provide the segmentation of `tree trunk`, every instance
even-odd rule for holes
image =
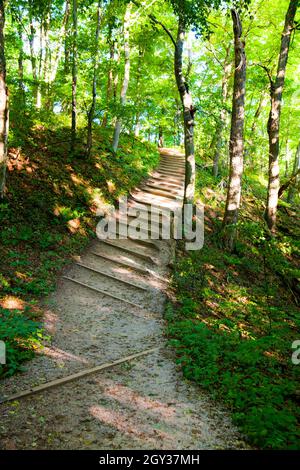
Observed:
[[[57,36],[57,42],[56,47],[51,54],[50,61],[50,65],[47,71],[46,81],[47,87],[47,100],[45,106],[49,110],[53,108],[53,99],[54,95],[52,91],[52,88],[55,81],[60,63],[62,56],[64,48],[65,46],[65,58],[64,71],[67,76],[68,72],[66,61],[66,45],[71,6],[70,0],[66,0],[65,5],[65,9],[63,18],[61,26]]]
[[[140,105],[141,97],[140,88],[140,84],[142,73],[142,60],[144,53],[143,49],[142,48],[140,44],[139,46],[139,51],[137,67],[136,91],[136,96],[135,105],[136,113],[135,118],[134,133],[135,137],[138,137],[140,133],[140,120],[141,114]]]
[[[41,109],[41,104],[42,99],[41,92],[41,82],[42,78],[43,62],[44,42],[44,35],[43,20],[41,20],[40,31],[40,46],[38,66],[38,74],[36,92],[36,107],[38,110]]]
[[[248,140],[247,145],[244,152],[244,156],[245,164],[247,160],[248,162],[248,157],[253,154],[255,149],[254,144],[254,139],[256,132],[259,118],[263,109],[264,109],[267,103],[266,95],[265,94],[265,90],[262,90],[259,101],[253,120],[250,131],[249,139]],[[253,168],[254,168],[254,160],[252,157],[249,166]]]
[[[65,6],[65,10],[63,19],[59,33],[58,42],[56,50],[55,50],[53,63],[51,65],[51,69],[49,72],[48,82],[50,86],[53,82],[54,82],[57,74],[58,68],[62,54],[63,50],[62,48],[63,40],[65,40],[67,34],[68,24],[70,13],[70,0],[66,0]]]
[[[75,149],[76,134],[77,120],[77,25],[78,21],[77,16],[77,0],[73,0],[73,9],[72,13],[73,17],[73,30],[72,61],[72,113],[71,136],[71,153],[73,153]]]
[[[89,158],[91,152],[92,144],[92,126],[95,113],[96,100],[97,96],[97,74],[99,54],[99,41],[101,21],[101,6],[102,0],[99,0],[97,8],[97,23],[95,37],[95,49],[93,52],[93,72],[92,95],[92,102],[88,113],[87,136],[87,155]]]
[[[195,191],[195,166],[194,143],[194,117],[195,109],[193,106],[192,96],[189,92],[188,87],[183,72],[183,49],[186,31],[185,30],[185,26],[183,18],[179,14],[178,23],[178,30],[175,48],[174,65],[176,81],[183,108],[184,126],[185,161],[185,167],[186,171],[185,178],[185,204],[193,204]]]
[[[5,1],[0,0],[0,198],[2,199],[4,195],[6,177],[7,157],[7,149],[8,127],[9,123],[8,92],[6,84],[6,64],[4,42],[5,10]]]
[[[269,147],[269,171],[268,188],[267,203],[265,217],[270,231],[274,233],[276,229],[276,217],[278,201],[279,179],[279,142],[280,120],[281,109],[283,89],[285,80],[285,75],[288,58],[291,36],[294,26],[294,20],[299,0],[290,0],[288,10],[285,19],[285,23],[283,33],[281,39],[281,43],[276,80],[271,83],[271,88],[270,92],[271,98],[271,106],[268,123]]]
[[[245,109],[246,62],[245,49],[244,41],[241,39],[242,33],[242,24],[238,13],[235,9],[231,10],[233,24],[234,40],[235,64],[232,110],[231,128],[229,148],[230,168],[227,197],[223,222],[224,232],[224,240],[226,247],[232,250],[234,246],[236,235],[236,226],[238,219],[238,213],[240,205],[241,193],[241,181],[243,170],[244,123]]]
[[[116,104],[117,98],[118,89],[119,81],[119,72],[120,58],[120,54],[119,45],[117,41],[115,41],[114,46],[114,59],[115,65],[114,63],[115,72],[113,82],[113,94],[114,104]]]
[[[221,151],[223,139],[223,132],[226,122],[226,108],[225,108],[228,96],[228,84],[231,72],[232,66],[230,59],[230,52],[231,46],[228,46],[226,50],[226,56],[223,65],[222,90],[222,108],[221,108],[219,125],[217,127],[216,137],[215,150],[213,160],[213,173],[214,177],[217,177],[219,169],[219,162]]]
[[[300,163],[300,143],[299,141],[295,156],[293,171],[292,178],[294,177],[294,181],[292,183],[294,184],[289,185],[289,190],[287,199],[289,203],[293,203],[296,192],[296,187],[299,181]]]
[[[161,126],[159,128],[158,146],[159,148],[163,148],[164,144],[163,134],[163,130]]]
[[[71,2],[70,4],[70,11],[66,22],[66,26],[64,40],[64,72],[67,76],[70,72],[70,34],[71,30],[70,26],[71,6]]]
[[[40,45],[39,56],[38,71],[36,93],[36,107],[39,111],[42,106],[42,94],[45,86],[47,74],[48,65],[48,61],[50,53],[49,40],[49,34],[51,19],[51,1],[48,0],[47,4],[43,10],[43,13],[40,20],[40,30],[39,35]]]
[[[110,38],[109,42],[110,50],[110,54],[109,67],[107,79],[106,100],[106,106],[103,118],[102,125],[103,128],[107,127],[108,119],[108,111],[110,103],[112,93],[113,81],[113,63],[114,57],[115,43]]]
[[[258,119],[260,115],[266,104],[266,101],[265,90],[263,90],[260,97],[259,103],[254,116],[251,128],[250,138],[250,142],[252,145],[253,141],[253,138],[257,128]]]
[[[124,19],[124,46],[125,64],[124,77],[121,92],[121,98],[120,102],[121,106],[120,112],[117,118],[114,131],[113,142],[113,149],[115,153],[118,148],[121,129],[122,121],[122,115],[121,117],[122,109],[126,102],[126,98],[129,84],[130,74],[130,45],[129,41],[130,37],[130,33],[129,29],[130,25],[131,10],[132,6],[131,1],[127,6]]]
[[[21,19],[21,14],[20,12],[18,19],[18,35],[20,43],[18,61],[18,74],[19,82],[18,86],[19,86],[20,101],[22,109],[23,110],[19,110],[22,112],[26,105],[26,99],[24,83],[24,59],[23,44],[22,29],[22,25],[20,21]]]
[[[290,136],[289,135],[287,131],[286,135],[285,144],[285,151],[282,158],[284,163],[285,168],[284,177],[287,178],[288,178],[289,174],[289,166],[291,157],[291,153],[289,145]],[[287,129],[291,128],[290,127],[290,115],[287,122]]]
[[[37,94],[38,81],[37,68],[36,57],[34,49],[35,27],[34,28],[33,15],[33,4],[32,0],[29,0],[29,32],[28,37],[30,53],[31,67],[32,71],[33,85],[33,94],[36,98]]]

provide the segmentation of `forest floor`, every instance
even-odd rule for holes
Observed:
[[[238,239],[233,253],[224,250],[222,242],[222,221],[226,197],[226,171],[217,178],[212,177],[211,167],[198,166],[197,195],[205,204],[205,241],[203,249],[197,252],[186,252],[182,247],[178,247],[172,282],[176,300],[169,304],[166,315],[168,322],[168,335],[176,351],[185,376],[209,391],[210,396],[221,399],[230,411],[233,421],[247,436],[250,443],[261,448],[284,449],[300,449],[300,412],[299,401],[300,365],[292,361],[292,356],[295,351],[294,342],[300,340],[300,207],[288,205],[283,199],[279,201],[277,237],[270,237],[263,219],[267,182],[263,180],[261,169],[252,169],[245,173],[243,180],[243,194],[238,227]]]
[[[113,156],[108,145],[110,130],[97,130],[94,152],[90,160],[84,157],[83,135],[79,140],[76,155],[69,158],[68,130],[45,131],[41,126],[28,133],[25,141],[10,149],[7,196],[0,204],[0,336],[7,346],[7,365],[0,365],[2,393],[6,395],[59,377],[159,345],[162,349],[98,374],[36,396],[0,406],[6,416],[0,428],[2,448],[100,448],[126,447],[139,448],[171,447],[178,448],[239,448],[246,446],[234,426],[238,427],[252,445],[263,448],[299,448],[299,367],[292,363],[293,341],[299,340],[300,270],[300,210],[280,200],[277,237],[269,238],[262,215],[266,189],[260,169],[245,173],[237,245],[233,254],[223,250],[221,238],[221,225],[226,193],[226,171],[215,180],[209,168],[198,166],[197,195],[205,204],[205,245],[201,251],[187,253],[178,245],[171,283],[160,281],[169,276],[168,258],[170,246],[129,245],[126,250],[94,242],[97,210],[133,190],[158,163],[158,152],[154,146],[124,135],[117,156]],[[180,196],[181,185],[163,168],[161,175],[155,174],[136,196],[162,202],[162,195]],[[126,307],[117,300],[62,278],[64,273],[80,282],[101,284],[101,289],[147,307],[143,312],[127,302]],[[74,418],[67,412],[69,399],[75,395]],[[134,286],[109,278],[105,273],[129,281]],[[101,272],[95,273],[77,262]],[[226,411],[216,403],[224,403]]]
[[[135,353],[156,347],[160,348],[142,357],[47,391],[1,405],[1,447],[5,449],[219,449],[248,448],[232,423],[229,414],[196,385],[184,379],[176,364],[174,354],[165,341],[163,316],[166,298],[171,294],[168,287],[169,263],[173,260],[175,245],[170,241],[143,242],[130,240],[112,241],[108,244],[97,240],[90,245],[61,276],[56,289],[43,303],[45,327],[51,338],[48,345],[29,364],[26,372],[3,380],[1,384],[1,395],[5,396],[100,364],[114,361]],[[169,174],[175,159],[183,165],[181,157],[173,155],[165,158],[164,168],[159,168],[134,196],[133,205],[139,202],[167,206],[182,204],[183,188],[183,175],[176,177]]]
[[[156,148],[151,144],[143,143],[131,136],[122,136],[118,155],[113,157],[108,144],[111,131],[104,129],[95,129],[95,143],[92,156],[87,160],[84,151],[84,134],[79,134],[76,155],[70,156],[69,130],[64,128],[51,131],[40,126],[36,126],[20,137],[9,150],[9,159],[6,196],[0,205],[0,338],[6,342],[7,362],[5,366],[0,365],[0,376],[9,376],[21,369],[24,361],[33,357],[35,350],[43,339],[44,334],[39,322],[43,313],[39,306],[40,299],[53,291],[61,270],[85,249],[91,238],[95,237],[95,229],[98,218],[95,213],[107,204],[114,204],[122,194],[126,194],[156,165],[159,157]]]

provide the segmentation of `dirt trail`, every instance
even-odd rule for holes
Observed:
[[[176,366],[173,353],[165,344],[163,333],[163,313],[169,274],[168,265],[174,255],[174,243],[162,240],[145,241],[127,240],[94,241],[85,253],[68,270],[60,280],[56,290],[46,301],[45,314],[45,325],[52,337],[52,343],[27,366],[27,371],[1,382],[1,397],[104,363],[158,346],[158,351],[81,379],[17,401],[0,405],[0,443],[2,449],[234,449],[246,447],[243,440],[234,427],[227,413],[196,386],[185,381]],[[140,188],[132,193],[131,206],[136,207],[140,203],[173,209],[182,205],[184,186],[184,160],[182,155],[166,149],[162,152],[160,165]]]

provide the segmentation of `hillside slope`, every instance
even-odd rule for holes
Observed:
[[[48,294],[54,287],[57,275],[61,268],[72,259],[72,255],[78,254],[95,234],[97,208],[106,203],[114,203],[121,194],[125,194],[138,183],[157,162],[158,152],[154,146],[139,141],[132,136],[123,135],[118,155],[112,155],[108,142],[111,136],[111,130],[96,130],[93,156],[87,160],[84,155],[84,140],[78,142],[75,158],[69,156],[69,131],[65,129],[50,131],[36,126],[27,136],[21,148],[10,148],[6,197],[0,204],[0,338],[6,342],[7,352],[7,366],[0,366],[0,374],[11,375],[19,368],[22,361],[31,357],[43,334],[38,323],[41,313],[38,306],[40,297]]]
[[[300,315],[300,236],[299,210],[282,202],[279,211],[279,230],[276,238],[269,237],[262,216],[266,188],[255,175],[245,175],[242,207],[240,215],[238,243],[234,254],[223,250],[221,239],[221,226],[226,194],[226,178],[217,180],[212,177],[210,169],[203,168],[198,171],[198,197],[205,201],[205,245],[201,251],[185,253],[179,246],[173,281],[177,302],[169,307],[167,313],[169,339],[177,350],[179,362],[185,375],[209,390],[212,395],[222,399],[232,412],[234,421],[247,436],[252,444],[265,448],[295,449],[300,447],[299,421],[299,390],[300,366],[292,363],[293,342],[299,339]]]

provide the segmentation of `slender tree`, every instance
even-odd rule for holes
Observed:
[[[48,0],[44,8],[42,3],[40,14],[41,16],[40,20],[39,43],[40,52],[39,50],[38,73],[37,88],[36,107],[39,111],[42,107],[42,95],[45,83],[46,83],[48,74],[50,51],[49,36],[51,21],[51,0]]]
[[[226,48],[226,55],[223,63],[222,88],[222,99],[220,115],[216,133],[215,146],[213,160],[213,176],[217,177],[219,170],[219,162],[220,158],[223,139],[223,135],[224,129],[226,122],[226,117],[227,113],[226,108],[226,104],[228,97],[228,87],[229,79],[231,74],[232,64],[230,54],[231,45]]]
[[[71,136],[71,153],[73,153],[75,149],[76,136],[77,118],[77,42],[78,28],[77,5],[77,0],[73,0],[72,17],[73,15],[73,36],[72,41],[73,39],[72,50],[72,113]]]
[[[119,84],[119,76],[120,58],[121,58],[119,45],[118,40],[114,40],[114,68],[113,87],[113,102],[115,106],[117,102],[117,96]]]
[[[136,92],[135,107],[136,111],[135,122],[134,134],[137,138],[138,137],[140,132],[140,123],[141,111],[140,104],[141,96],[141,92],[140,88],[142,75],[142,61],[144,53],[144,50],[141,44],[139,44],[138,60],[137,65],[136,86]]]
[[[33,0],[28,0],[29,25],[29,30],[28,37],[30,53],[31,67],[32,72],[33,88],[33,92],[35,96],[35,98],[37,97],[38,85],[38,81],[37,62],[35,50],[34,45],[34,41],[36,32],[34,24],[34,4]]]
[[[174,69],[177,88],[179,93],[183,111],[184,131],[185,157],[185,204],[193,203],[195,191],[195,163],[194,140],[194,115],[196,110],[193,105],[192,95],[189,90],[188,84],[185,77],[183,67],[183,52],[188,22],[185,13],[184,3],[177,2],[173,5],[178,18],[176,41],[164,24],[157,20],[154,15],[149,15],[149,16],[153,23],[161,26],[171,40],[174,46]]]
[[[183,11],[179,10],[178,19],[178,24],[177,37],[175,47],[174,66],[176,81],[183,108],[184,126],[185,162],[186,160],[185,177],[185,204],[193,204],[195,191],[195,162],[194,139],[194,114],[196,110],[193,105],[192,95],[189,90],[183,71],[183,50],[186,33],[186,23],[184,17]]]
[[[93,69],[92,92],[92,100],[90,108],[88,112],[87,133],[87,147],[86,151],[89,158],[92,146],[92,126],[95,113],[96,100],[97,96],[97,76],[99,56],[99,41],[101,22],[101,8],[102,0],[99,0],[97,7],[97,20],[95,36],[95,44],[93,50]]]
[[[48,82],[50,87],[56,78],[59,65],[63,50],[62,46],[64,41],[66,40],[68,25],[70,14],[71,5],[70,4],[70,0],[66,0],[65,5],[65,9],[59,33],[57,40],[57,44],[55,49],[53,53],[53,59],[51,63],[51,67],[49,71]]]
[[[236,226],[238,219],[238,213],[240,205],[241,195],[241,180],[243,172],[244,127],[245,105],[246,66],[245,45],[242,39],[242,24],[237,10],[233,9],[231,10],[233,25],[234,41],[235,64],[232,109],[231,127],[229,148],[230,164],[230,168],[227,197],[225,211],[223,221],[225,246],[231,250],[233,249],[236,235]]]
[[[121,92],[120,98],[121,112],[124,107],[125,106],[130,77],[130,23],[132,3],[131,2],[127,4],[124,20],[124,47],[125,65],[123,82]],[[115,153],[118,149],[120,134],[121,132],[122,120],[120,112],[119,113],[115,125],[113,139],[113,149]]]
[[[296,188],[300,180],[300,142],[299,142],[296,150],[293,168],[293,172],[289,183],[289,188],[288,197],[287,199],[289,203],[293,203],[296,193]]]
[[[106,106],[103,117],[102,123],[102,127],[107,127],[108,119],[108,112],[109,104],[111,99],[113,88],[113,79],[114,81],[113,72],[114,53],[115,51],[115,42],[112,38],[112,28],[110,27],[109,31],[109,35],[107,40],[109,47],[109,66],[107,76],[106,97]]]
[[[268,187],[267,202],[265,216],[269,229],[274,233],[276,229],[276,218],[278,202],[279,178],[279,156],[280,144],[279,140],[280,122],[280,118],[282,102],[282,97],[285,80],[285,76],[290,46],[291,37],[295,24],[294,24],[297,8],[299,4],[299,0],[290,0],[285,19],[284,29],[282,34],[281,41],[277,72],[275,82],[270,76],[270,88],[271,106],[267,128],[269,137],[269,170]]]
[[[8,127],[9,120],[8,103],[8,92],[6,82],[6,70],[5,47],[4,33],[5,19],[5,0],[0,0],[0,198],[4,198],[4,193],[6,177],[7,157],[7,149]]]
[[[24,81],[24,58],[23,43],[22,26],[20,22],[18,20],[18,37],[20,44],[19,48],[18,65],[19,90],[20,100],[23,109],[24,109],[26,105],[26,99]]]

